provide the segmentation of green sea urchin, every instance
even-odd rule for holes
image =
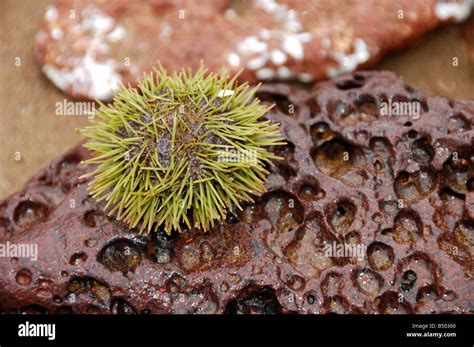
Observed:
[[[101,104],[97,112],[98,119],[92,121],[93,125],[80,130],[89,139],[85,145],[95,156],[86,162],[96,165],[95,170],[85,176],[94,176],[87,190],[98,201],[106,200],[104,209],[119,220],[127,222],[131,227],[140,226],[140,230],[154,230],[163,225],[166,232],[170,234],[173,229],[181,231],[184,226],[207,230],[217,221],[222,221],[226,216],[226,211],[234,206],[241,209],[240,202],[252,201],[252,195],[261,195],[265,190],[264,183],[268,172],[265,168],[265,164],[279,158],[263,147],[283,144],[279,131],[279,124],[258,120],[270,108],[259,104],[259,100],[253,97],[257,88],[249,88],[247,84],[238,85],[235,77],[228,81],[225,70],[220,75],[209,73],[202,67],[193,75],[189,70],[170,75],[161,67],[143,78],[136,88],[122,87],[109,105]]]

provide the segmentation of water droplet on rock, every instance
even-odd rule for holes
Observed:
[[[394,261],[394,252],[392,247],[381,242],[372,242],[367,249],[367,255],[368,261],[371,267],[375,270],[380,271],[384,271],[390,268]]]
[[[355,279],[358,289],[363,293],[370,296],[376,295],[380,290],[383,286],[383,278],[377,273],[369,269],[363,269],[355,272]]]
[[[13,219],[17,226],[21,228],[25,228],[30,226],[34,224],[38,224],[44,221],[48,218],[49,212],[47,206],[40,203],[29,200],[27,200],[19,203],[15,209],[13,215]]]
[[[141,256],[139,248],[131,241],[126,239],[116,239],[102,248],[97,257],[98,262],[105,266],[110,272],[119,271],[125,274],[129,271],[134,272],[141,262]]]

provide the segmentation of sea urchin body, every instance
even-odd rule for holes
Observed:
[[[104,209],[132,227],[139,226],[141,230],[151,231],[163,225],[168,234],[173,230],[181,231],[184,226],[207,230],[217,221],[224,220],[227,210],[246,201],[252,201],[252,195],[260,195],[265,191],[264,182],[268,173],[264,166],[279,158],[267,151],[264,147],[282,144],[278,124],[260,120],[261,116],[268,111],[268,107],[260,105],[258,99],[254,98],[255,88],[250,89],[247,84],[238,85],[235,78],[227,81],[225,72],[219,75],[208,73],[202,68],[193,75],[189,70],[169,75],[161,68],[147,75],[136,88],[122,88],[109,105],[102,104],[97,112],[98,119],[92,121],[92,125],[80,131],[89,139],[85,145],[94,156],[88,163],[96,165],[94,171],[87,175],[93,177],[89,187],[90,194],[98,201],[106,200]]]

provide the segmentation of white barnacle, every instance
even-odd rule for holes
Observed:
[[[272,79],[275,75],[275,73],[273,69],[269,68],[262,68],[258,70],[256,74],[257,78],[263,80],[267,80]]]
[[[46,21],[50,22],[52,21],[56,21],[58,18],[58,12],[57,8],[53,5],[49,5],[46,10],[44,17]]]
[[[303,58],[304,54],[303,46],[301,42],[293,35],[289,35],[291,36],[286,37],[283,43],[283,50],[295,59],[297,60],[301,60]]]
[[[365,42],[361,39],[356,39],[354,42],[354,49],[353,53],[349,54],[345,54],[341,52],[330,52],[330,54],[339,64],[339,66],[335,68],[330,68],[328,72],[329,77],[331,78],[344,73],[353,71],[361,64],[365,62],[370,58],[370,54],[367,46]]]
[[[245,54],[261,53],[266,51],[268,47],[266,43],[262,41],[256,36],[248,36],[240,43],[239,43],[237,48],[240,53]]]
[[[249,69],[255,70],[265,66],[266,62],[267,64],[268,59],[266,55],[260,55],[248,61],[246,65]]]
[[[281,65],[285,63],[287,59],[287,57],[285,53],[278,49],[274,49],[271,53],[271,60],[273,64],[277,65]]]
[[[452,19],[456,22],[462,22],[466,20],[469,16],[471,12],[474,5],[474,0],[465,0],[460,3],[458,2],[450,2],[438,1],[435,5],[435,13],[437,17],[441,20],[445,20]]]
[[[234,53],[230,53],[227,60],[230,65],[233,66],[239,66],[240,64],[240,58],[238,54]]]

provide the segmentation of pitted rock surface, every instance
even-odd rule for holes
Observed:
[[[277,105],[264,117],[281,123],[281,130],[289,144],[272,149],[285,159],[272,166],[267,185],[268,192],[240,211],[229,212],[227,221],[205,234],[189,229],[185,234],[168,236],[161,232],[143,236],[103,213],[100,206],[87,195],[87,181],[79,177],[92,168],[80,162],[90,156],[80,145],[63,155],[33,177],[22,191],[7,198],[0,206],[0,244],[38,244],[38,259],[0,257],[0,303],[2,312],[51,313],[329,313],[472,313],[474,300],[473,264],[474,214],[474,101],[450,101],[443,97],[425,97],[390,72],[362,72],[321,83],[308,90],[282,84],[264,84],[256,95],[263,101]],[[382,115],[383,102],[420,104],[420,115]],[[327,245],[363,245],[363,257],[344,257],[327,253]]]

